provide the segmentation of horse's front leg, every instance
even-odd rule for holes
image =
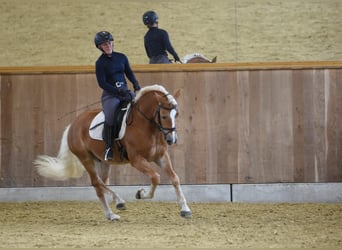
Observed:
[[[178,176],[174,170],[168,153],[166,151],[164,155],[164,156],[155,163],[165,170],[171,181],[176,193],[178,203],[181,209],[181,216],[186,218],[190,218],[192,217],[192,213],[189,207],[188,207],[186,199],[181,188],[180,181]]]
[[[136,157],[130,161],[131,165],[141,172],[150,177],[151,181],[151,183],[150,190],[147,192],[143,189],[138,190],[136,194],[136,199],[152,199],[154,196],[155,191],[157,187],[160,182],[160,176],[153,168],[149,162],[145,159],[141,157]]]

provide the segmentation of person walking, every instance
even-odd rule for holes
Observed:
[[[150,64],[166,64],[171,63],[169,58],[167,52],[171,54],[176,62],[181,62],[176,52],[171,44],[167,31],[159,28],[158,25],[158,14],[154,11],[148,11],[143,14],[142,21],[147,26],[148,30],[144,37],[144,44],[147,56],[148,56]]]
[[[135,92],[140,90],[140,86],[130,66],[127,56],[122,53],[114,52],[113,49],[114,38],[108,31],[100,31],[95,35],[94,42],[96,47],[102,52],[95,64],[95,73],[98,84],[103,90],[101,100],[105,119],[103,137],[106,147],[104,157],[106,161],[114,158],[112,147],[113,146],[114,136],[117,132],[116,130],[115,113],[121,102],[129,102],[133,100],[136,95],[128,88],[125,77],[132,83]]]

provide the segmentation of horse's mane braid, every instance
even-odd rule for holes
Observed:
[[[177,103],[174,97],[170,94],[169,93],[164,87],[158,84],[153,84],[155,85],[144,86],[146,87],[141,88],[139,92],[137,94],[135,98],[135,102],[139,100],[141,96],[142,96],[148,92],[153,91],[158,91],[164,93],[167,98],[168,98],[169,102],[175,105],[177,105]]]

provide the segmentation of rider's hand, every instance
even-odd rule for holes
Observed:
[[[133,92],[129,91],[128,90],[123,98],[123,101],[130,102],[134,100],[135,96],[135,94]]]
[[[134,91],[135,92],[139,91],[141,88],[138,82],[137,81],[133,83]]]

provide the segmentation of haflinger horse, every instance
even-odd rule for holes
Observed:
[[[130,163],[135,168],[148,176],[152,181],[148,192],[143,189],[137,190],[136,199],[152,199],[161,177],[151,166],[152,161],[165,170],[175,190],[182,217],[191,218],[192,214],[181,188],[179,178],[173,167],[167,150],[168,146],[177,143],[176,120],[178,113],[178,105],[176,100],[181,92],[179,91],[173,96],[161,85],[157,84],[144,87],[137,94],[134,101],[131,105],[127,115],[125,132],[122,138],[116,141],[114,152],[115,158],[108,162],[104,161],[105,143],[101,140],[92,139],[89,132],[92,120],[99,114],[100,110],[86,111],[80,114],[71,124],[67,126],[63,134],[58,155],[54,157],[43,155],[38,156],[34,162],[40,175],[56,180],[65,180],[69,178],[80,178],[85,169],[90,177],[91,183],[103,208],[105,216],[108,220],[114,221],[120,219],[119,215],[113,213],[105,196],[106,192],[111,194],[116,204],[116,209],[126,209],[125,201],[118,194],[107,187],[110,169],[110,165]]]
[[[194,53],[190,54],[187,54],[187,55],[183,57],[182,62],[185,63],[215,63],[217,59],[217,56],[216,56],[211,60],[206,57],[203,55],[199,53]]]

